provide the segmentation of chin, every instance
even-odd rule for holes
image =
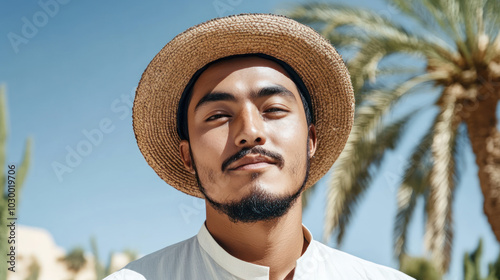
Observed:
[[[295,186],[291,188],[292,183],[287,180],[281,180],[276,176],[262,176],[262,174],[252,174],[252,181],[248,183],[245,189],[249,189],[253,191],[257,190],[261,190],[266,192],[270,194],[279,195],[287,195],[292,193],[296,191],[300,186]]]

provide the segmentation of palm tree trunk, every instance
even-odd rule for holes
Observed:
[[[484,86],[479,90],[485,94],[482,94],[483,99],[472,106],[464,106],[465,120],[468,130],[469,139],[470,139],[473,151],[476,156],[476,162],[479,170],[478,172],[479,180],[484,199],[484,212],[497,240],[500,242],[500,133],[497,128],[497,123],[496,112],[498,100],[498,95],[493,93],[500,93],[500,87],[496,87],[493,91],[490,83],[490,87]]]

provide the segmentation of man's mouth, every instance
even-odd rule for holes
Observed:
[[[246,170],[253,171],[271,166],[272,165],[276,165],[277,161],[274,159],[258,154],[250,154],[234,162],[227,167],[227,170],[232,171],[244,171]]]
[[[284,160],[282,156],[278,153],[272,152],[265,149],[261,147],[252,147],[254,148],[240,150],[239,152],[227,159],[223,162],[221,168],[222,172],[228,171],[241,170],[255,170],[260,169],[274,165],[281,169],[284,164]]]

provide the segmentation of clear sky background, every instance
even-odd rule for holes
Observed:
[[[204,201],[187,196],[164,183],[147,164],[137,148],[131,124],[131,104],[135,89],[143,71],[157,52],[177,34],[194,25],[215,17],[247,12],[273,12],[290,7],[299,2],[283,0],[162,1],[158,0],[138,1],[105,1],[59,0],[66,3],[50,7],[51,14],[46,17],[38,1],[7,1],[2,2],[0,10],[0,82],[6,85],[9,116],[8,164],[18,164],[21,158],[26,137],[31,136],[34,141],[32,164],[18,207],[19,224],[47,229],[54,237],[57,244],[68,250],[76,246],[82,246],[89,251],[90,236],[96,236],[102,260],[111,252],[130,248],[146,254],[195,235],[205,219]],[[392,256],[392,231],[396,207],[396,191],[408,151],[426,128],[435,112],[431,109],[420,114],[408,131],[401,148],[388,154],[377,178],[360,203],[340,249],[365,259],[388,266],[398,267]],[[463,180],[457,188],[454,204],[455,230],[452,265],[447,279],[462,279],[462,260],[464,252],[475,248],[481,236],[484,240],[484,262],[493,260],[500,250],[482,211],[482,199],[473,155],[467,146],[463,166]],[[317,239],[321,241],[327,177],[322,180],[310,206],[305,212],[303,221]],[[420,200],[410,228],[409,254],[423,256],[423,204]],[[401,15],[382,1],[349,0],[348,4],[373,9],[395,19]],[[407,101],[399,110],[409,110],[417,101],[432,104],[432,92]],[[14,33],[26,39],[17,46],[12,46],[8,33]],[[89,146],[86,134],[95,134],[98,129],[103,136]],[[59,164],[69,167],[58,175],[53,166]],[[78,159],[73,154],[79,147],[86,152]],[[23,36],[23,26],[33,24],[35,29],[25,28]]]

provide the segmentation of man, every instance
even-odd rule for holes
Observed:
[[[302,225],[301,195],[303,190],[312,185],[328,171],[342,150],[353,123],[354,100],[349,74],[340,56],[326,40],[310,28],[282,16],[255,14],[244,14],[209,21],[189,29],[177,36],[160,51],[145,71],[138,88],[133,111],[134,129],[139,147],[149,164],[163,180],[184,193],[206,199],[206,221],[196,236],[153,253],[131,263],[106,279],[160,280],[165,279],[412,279],[398,271],[368,262],[328,247],[312,239],[310,232]]]

